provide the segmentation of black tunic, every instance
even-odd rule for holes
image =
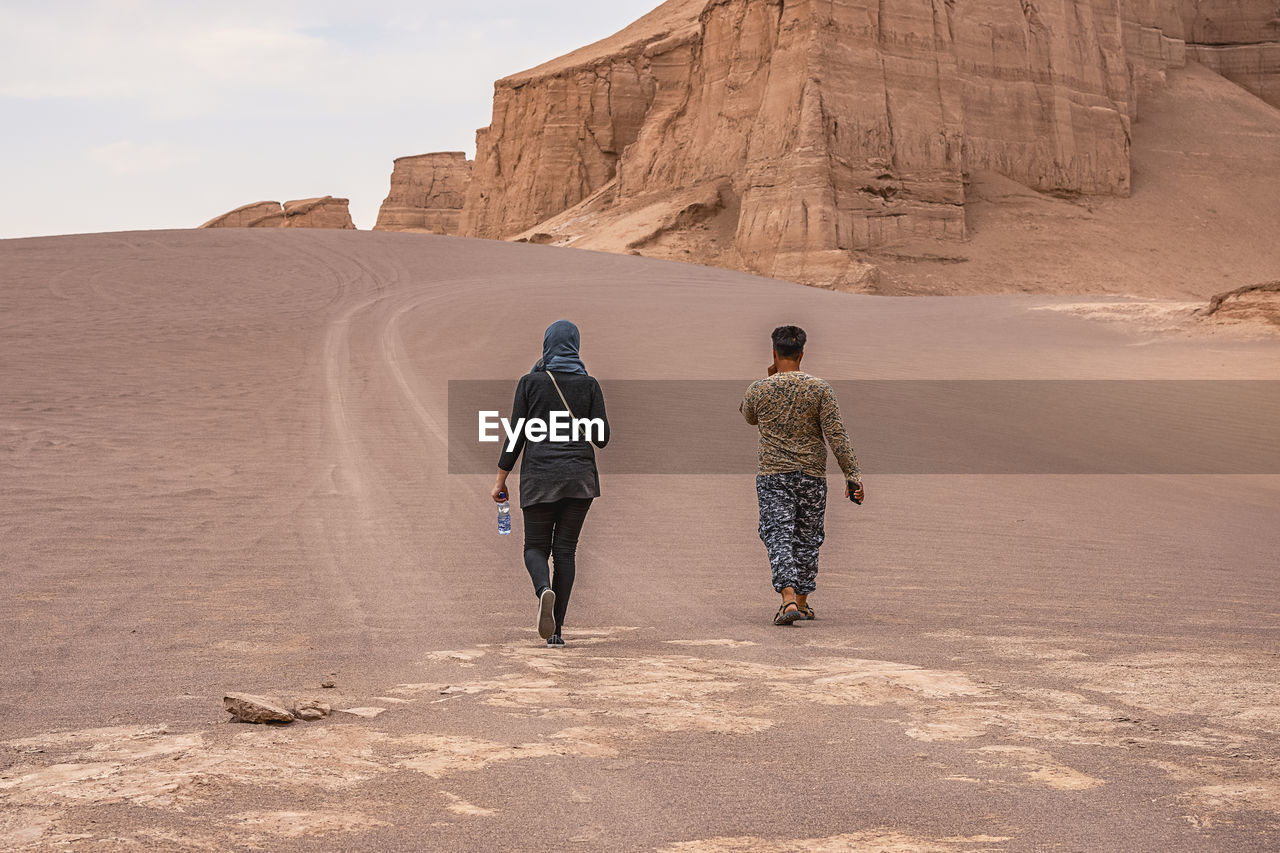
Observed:
[[[564,498],[594,498],[600,495],[599,480],[592,443],[588,441],[566,442],[528,442],[522,428],[516,446],[507,452],[505,443],[498,465],[501,470],[511,471],[522,451],[524,455],[521,465],[519,503],[523,507],[552,502]],[[550,424],[552,411],[564,411],[565,407],[547,373],[539,371],[524,375],[517,385],[510,419],[513,429],[520,419],[538,418]],[[580,419],[601,419],[604,423],[603,440],[594,443],[602,449],[609,442],[609,430],[603,395],[598,382],[590,375],[557,373],[555,379],[568,404],[573,417]],[[592,431],[591,438],[600,438],[598,431]]]

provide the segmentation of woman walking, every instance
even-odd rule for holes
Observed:
[[[572,421],[597,420],[602,427],[568,441],[528,441],[522,429],[514,446],[502,452],[492,496],[497,503],[508,498],[506,479],[522,452],[519,500],[524,520],[524,561],[538,599],[538,630],[549,646],[563,646],[562,630],[575,576],[575,558],[579,535],[593,499],[600,495],[593,443],[602,449],[609,441],[609,430],[602,391],[597,381],[589,375],[579,355],[580,333],[575,324],[562,320],[552,324],[545,332],[542,359],[517,383],[510,423],[520,425],[522,418],[552,423],[552,412],[568,412]],[[549,560],[555,562],[553,576]]]

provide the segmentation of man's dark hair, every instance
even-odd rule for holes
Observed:
[[[772,334],[773,347],[779,356],[785,358],[794,358],[804,352],[807,336],[803,329],[793,325],[787,325],[776,328]]]

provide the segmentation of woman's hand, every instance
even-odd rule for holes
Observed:
[[[491,493],[491,495],[496,504],[509,499],[509,494],[506,484],[506,472],[500,472]]]

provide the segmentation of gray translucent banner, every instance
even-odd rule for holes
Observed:
[[[857,380],[833,382],[846,426],[864,472],[872,474],[1280,474],[1280,381],[1012,380]],[[750,380],[681,381],[669,380],[602,380],[612,435],[610,446],[596,454],[602,474],[750,474],[756,470],[757,431],[746,423],[737,409]],[[449,473],[493,473],[502,445],[479,442],[479,412],[493,409],[509,417],[516,379],[500,381],[452,380],[449,384]],[[838,475],[833,459],[828,470]]]

